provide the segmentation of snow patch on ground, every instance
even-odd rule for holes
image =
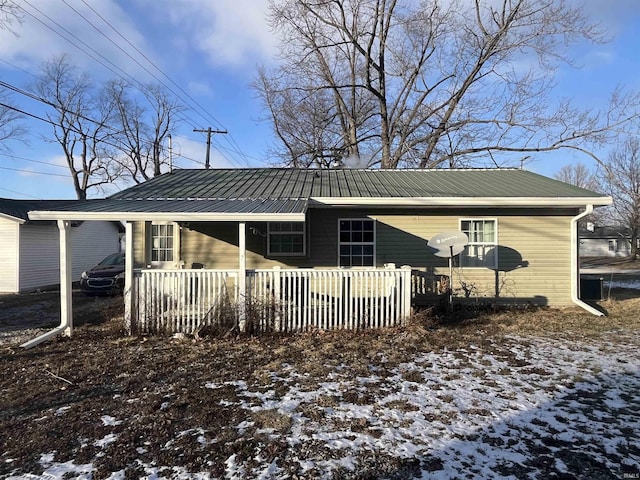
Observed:
[[[333,478],[358,472],[364,457],[414,460],[423,478],[505,478],[538,477],[551,466],[561,473],[576,475],[588,464],[587,477],[596,478],[640,474],[640,414],[640,357],[638,353],[640,335],[631,332],[625,341],[557,339],[513,336],[489,346],[470,345],[461,349],[419,353],[409,362],[394,364],[378,356],[366,375],[343,364],[332,367],[322,383],[286,364],[269,373],[272,386],[256,385],[234,379],[224,383],[207,382],[204,389],[233,388],[238,398],[231,402],[248,413],[246,418],[234,427],[248,437],[269,431],[269,439],[286,443],[295,454],[285,461],[257,451],[250,464],[234,454],[225,461],[226,479],[256,479],[289,478],[288,466],[313,478]],[[92,478],[92,464],[56,463],[54,453],[41,456],[45,478]],[[259,429],[251,415],[275,412],[292,422],[287,430]],[[171,468],[171,478],[211,478],[207,473],[189,474],[178,467],[142,465],[149,478],[166,478],[166,467]],[[202,447],[206,442],[202,428],[183,432],[179,436],[192,436]],[[93,444],[102,448],[115,440],[116,434],[109,434]],[[121,422],[105,415],[99,419],[102,426],[116,426]],[[112,472],[111,479],[123,478],[122,472]]]

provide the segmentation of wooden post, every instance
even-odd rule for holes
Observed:
[[[71,244],[69,236],[70,221],[58,220],[57,223],[59,230],[60,266],[60,291],[61,327],[64,327],[64,335],[71,336],[73,328],[72,295],[72,261]]]
[[[133,247],[134,243],[133,224],[130,220],[125,223],[125,261],[124,308],[124,326],[125,330],[128,335],[132,335],[132,325],[135,309],[135,303],[134,266],[134,251]]]
[[[243,222],[239,222],[239,238],[238,242],[239,254],[238,292],[238,313],[239,331],[244,332],[246,328],[246,303],[247,299],[246,282],[246,224]]]

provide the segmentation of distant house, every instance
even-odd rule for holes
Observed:
[[[18,293],[60,284],[60,264],[59,231],[55,221],[49,220],[29,220],[27,213],[30,210],[41,210],[56,209],[76,202],[67,200],[17,200],[0,198],[0,293]],[[108,221],[90,222],[74,221],[71,225],[71,242],[73,246],[72,273],[73,280],[79,280],[82,271],[96,264],[108,254],[119,251],[119,236],[124,227],[118,222]]]
[[[102,200],[78,201],[71,205],[29,212],[30,219],[77,221],[125,221],[127,234],[126,320],[133,331],[197,331],[216,319],[228,304],[237,306],[239,328],[270,328],[289,331],[316,328],[361,328],[402,324],[413,306],[450,285],[461,300],[542,305],[579,305],[595,314],[600,313],[579,299],[578,242],[578,221],[598,206],[612,203],[609,197],[520,169],[408,170],[332,170],[265,168],[261,169],[179,170],[160,176]],[[425,242],[442,232],[464,232],[470,241],[456,260],[453,278],[449,278],[448,261],[429,250]]]
[[[597,226],[590,224],[585,228],[581,228],[579,232],[580,238],[580,257],[624,257],[629,256],[631,252],[630,233],[629,228],[619,227]]]

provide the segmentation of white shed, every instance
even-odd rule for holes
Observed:
[[[33,210],[46,210],[62,206],[71,202],[62,200],[17,200],[0,198],[0,293],[18,293],[59,284],[60,280],[59,229],[54,221],[32,221],[28,219],[28,211]],[[95,265],[109,254],[120,251],[120,236],[124,229],[118,222],[101,221],[76,222],[71,227],[72,257],[72,272],[74,281],[79,281],[81,272]]]

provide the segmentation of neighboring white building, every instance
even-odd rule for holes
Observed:
[[[0,293],[19,293],[59,284],[60,280],[59,263],[59,230],[55,221],[29,221],[27,211],[55,209],[70,202],[61,200],[17,200],[0,198]],[[71,230],[71,239],[73,247],[72,268],[74,280],[79,280],[81,272],[95,265],[109,254],[120,251],[120,238],[123,227],[117,222],[99,221],[73,223]]]
[[[630,255],[630,243],[628,230],[623,227],[601,227],[588,224],[586,229],[580,229],[579,235],[580,241],[580,257],[625,257]]]

